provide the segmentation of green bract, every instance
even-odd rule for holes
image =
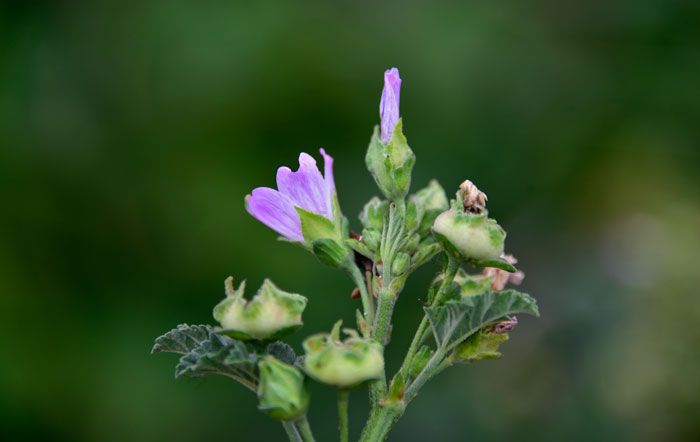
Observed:
[[[266,279],[254,297],[248,301],[243,296],[245,288],[245,281],[241,283],[238,289],[233,290],[232,280],[230,276],[226,281],[227,297],[214,307],[213,316],[222,326],[221,332],[239,339],[277,339],[294,331],[302,325],[301,315],[306,306],[307,298],[301,295],[285,292],[276,287],[270,280]]]
[[[408,193],[410,186],[412,169],[415,162],[415,156],[410,148],[402,131],[402,120],[400,119],[396,125],[391,139],[387,146],[381,141],[379,125],[375,127],[365,158],[367,167],[382,193],[389,199],[393,201],[403,200]]]
[[[257,394],[259,399],[259,408],[275,419],[282,420],[293,420],[304,414],[308,407],[310,397],[305,382],[305,376],[301,371],[293,366],[284,363],[269,354],[258,363],[260,378]]]
[[[493,219],[489,219],[485,210],[478,214],[462,213],[452,208],[437,216],[432,228],[436,237],[446,249],[448,253],[458,252],[462,259],[471,259],[479,261],[497,260],[503,252],[506,233]]]
[[[349,388],[360,384],[366,381],[381,378],[384,368],[383,347],[374,340],[362,338],[353,330],[343,329],[343,331],[350,336],[341,342],[339,337],[342,321],[338,321],[330,334],[322,333],[308,337],[303,344],[305,355],[304,363],[307,374],[320,382],[342,388]]]

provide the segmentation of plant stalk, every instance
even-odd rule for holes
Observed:
[[[350,389],[339,389],[337,395],[338,393],[338,404],[339,422],[340,438],[340,442],[348,442],[348,410]]]

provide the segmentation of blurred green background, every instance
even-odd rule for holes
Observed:
[[[364,166],[364,152],[377,117],[383,70],[396,65],[403,76],[401,110],[408,139],[417,156],[414,190],[436,176],[450,194],[467,177],[488,194],[490,212],[509,233],[507,249],[516,255],[527,276],[522,288],[539,299],[542,318],[524,318],[504,348],[505,358],[451,369],[427,386],[396,426],[390,440],[576,441],[581,440],[687,441],[700,439],[700,316],[698,252],[700,228],[700,2],[659,0],[621,1],[283,1],[15,1],[0,2],[0,202],[0,438],[4,440],[101,441],[284,440],[283,428],[256,410],[255,396],[227,379],[173,380],[175,355],[148,355],[154,338],[180,323],[212,323],[211,307],[223,297],[223,279],[230,274],[256,288],[265,277],[310,299],[303,329],[290,340],[298,352],[304,335],[328,329],[340,315],[350,325],[358,302],[350,299],[351,281],[295,247],[275,241],[275,234],[244,212],[243,198],[253,187],[273,185],[277,166],[295,166],[300,150],[317,156],[321,145],[334,157],[340,203],[356,229],[360,207],[377,191]],[[398,303],[387,363],[394,372],[421,315],[420,303],[437,262],[412,277]],[[313,384],[310,420],[320,441],[336,439],[335,392]],[[351,396],[351,436],[357,437],[368,410],[364,391]]]

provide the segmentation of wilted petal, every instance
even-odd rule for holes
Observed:
[[[294,202],[288,197],[274,189],[263,187],[253,189],[252,195],[246,198],[246,207],[249,213],[261,222],[282,235],[292,240],[303,242],[304,240],[302,233],[300,218],[294,206]]]
[[[296,172],[292,172],[288,167],[279,167],[277,174],[277,185],[280,193],[287,196],[295,205],[307,211],[323,215],[327,218],[332,219],[332,212],[327,190],[327,184],[317,167],[316,162],[310,155],[302,152],[299,157],[299,168]]]
[[[384,75],[384,86],[380,103],[381,135],[381,140],[385,145],[389,143],[396,125],[399,119],[399,108],[401,80],[397,67],[386,71]]]

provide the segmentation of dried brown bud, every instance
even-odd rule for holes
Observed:
[[[507,272],[507,271],[490,267],[484,268],[483,275],[486,277],[492,277],[491,289],[499,291],[504,289],[507,284],[519,285],[523,280],[525,276],[523,272],[519,270],[514,273]],[[518,262],[516,258],[508,254],[502,254],[501,258],[508,262],[509,264],[514,265]]]
[[[356,288],[352,291],[351,295],[351,299],[356,299],[360,298],[361,294],[361,293],[359,289],[360,288]]]
[[[487,199],[486,194],[481,191],[469,180],[465,180],[460,186],[460,190],[464,193],[464,207],[466,212],[479,212],[481,208],[485,207]]]
[[[517,317],[513,316],[510,320],[502,321],[494,324],[484,331],[487,333],[500,334],[504,334],[509,332],[516,326],[518,322]]]

